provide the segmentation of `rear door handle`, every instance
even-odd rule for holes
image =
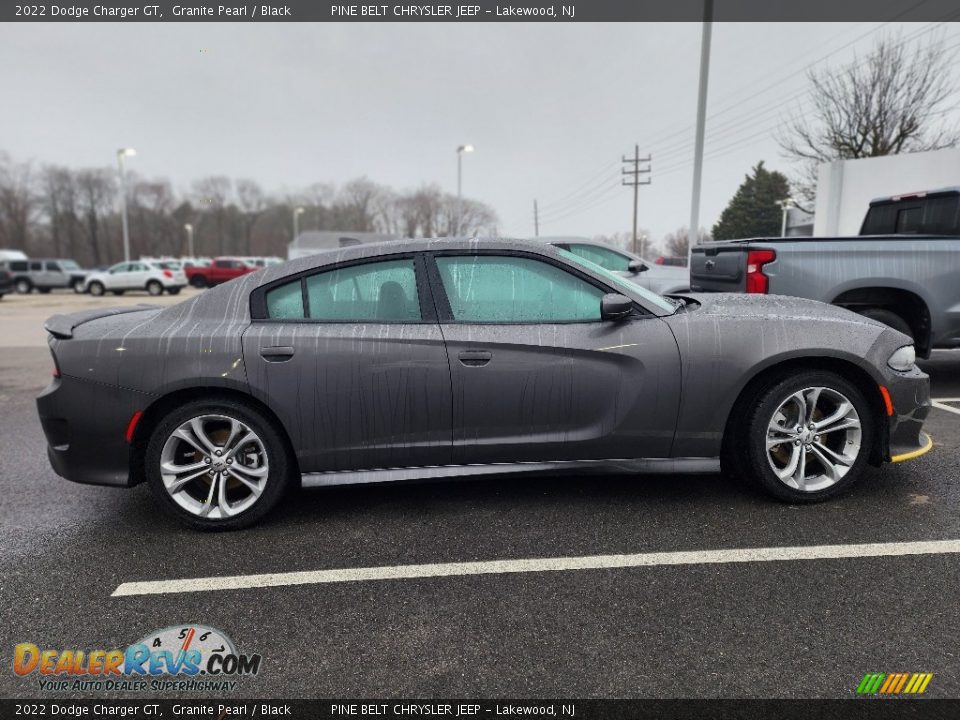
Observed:
[[[282,362],[290,359],[295,353],[293,346],[270,346],[260,348],[260,354],[267,362]]]
[[[493,355],[488,351],[461,351],[458,356],[461,364],[468,367],[481,367],[487,365],[490,361]]]

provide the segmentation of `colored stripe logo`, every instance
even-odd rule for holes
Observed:
[[[923,694],[932,679],[933,673],[866,673],[856,690],[857,694],[882,694],[886,695],[901,694]]]

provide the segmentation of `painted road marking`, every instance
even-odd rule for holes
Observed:
[[[111,596],[125,596],[230,590],[297,585],[496,574],[708,564],[883,557],[960,553],[960,540],[941,540],[937,541],[732,549],[528,559],[351,568],[122,583]]]
[[[960,415],[960,409],[947,404],[948,403],[960,403],[960,398],[940,398],[940,399],[931,399],[931,405],[936,408],[954,414]]]

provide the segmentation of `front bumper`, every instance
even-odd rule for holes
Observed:
[[[126,442],[125,431],[133,414],[147,406],[149,398],[143,394],[73,377],[65,376],[53,380],[37,399],[37,407],[42,427],[48,443],[47,453],[50,464],[56,473],[66,479],[78,483],[129,487],[143,480],[131,473],[132,446]]]
[[[917,368],[907,373],[890,373],[886,383],[894,413],[888,417],[888,446],[886,450],[884,460],[890,462],[900,462],[920,457],[932,448],[932,442],[929,436],[922,431],[923,424],[930,410],[930,377]]]

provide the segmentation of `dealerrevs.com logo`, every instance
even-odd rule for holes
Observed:
[[[254,676],[260,671],[262,658],[260,654],[241,654],[226,634],[211,627],[194,624],[168,627],[151,633],[124,649],[43,649],[32,643],[21,643],[15,646],[13,668],[16,675],[23,677],[36,676],[41,691],[233,691],[239,677]]]

